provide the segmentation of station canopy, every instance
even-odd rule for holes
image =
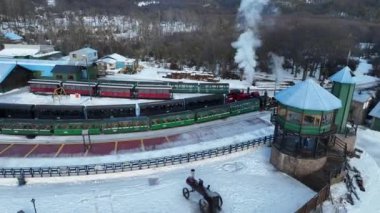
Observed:
[[[293,86],[287,89],[283,90],[276,94],[275,98],[282,104],[288,106],[304,110],[326,111],[330,111],[332,110],[341,108],[342,106],[340,99],[339,99],[329,92],[323,88],[312,79],[307,79],[307,80],[300,82]]]

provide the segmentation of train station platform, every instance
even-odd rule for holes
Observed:
[[[4,158],[8,157],[15,158],[24,158],[43,157],[50,158],[69,157],[100,156],[111,155],[154,150],[200,143],[204,143],[220,139],[236,137],[237,138],[242,134],[262,128],[273,126],[268,120],[270,112],[254,112],[220,120],[188,126],[162,130],[112,135],[90,135],[91,145],[87,150],[84,145],[82,136],[39,136],[33,139],[28,139],[24,136],[0,135],[0,158]],[[85,136],[85,144],[89,144],[88,136]]]

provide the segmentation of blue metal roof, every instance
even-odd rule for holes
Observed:
[[[20,36],[14,33],[10,32],[6,33],[4,35],[5,38],[11,40],[16,41],[24,39]]]
[[[33,72],[41,71],[41,76],[46,77],[50,77],[54,75],[51,72],[56,65],[61,65],[70,63],[67,61],[62,61],[58,60],[54,61],[50,60],[41,60],[21,59],[5,59],[1,58],[0,61],[0,66],[2,66],[2,64],[16,64]]]
[[[55,66],[56,65],[46,65],[28,64],[18,64],[18,65],[34,72],[40,71],[41,72],[41,76],[45,77],[49,77],[53,76],[51,72]]]
[[[70,52],[71,53],[83,53],[87,54],[90,53],[97,52],[97,50],[87,47],[84,48]]]
[[[342,107],[341,101],[332,94],[323,88],[312,79],[308,79],[298,83],[291,87],[281,91],[275,95],[276,100],[285,105],[293,107],[300,109],[308,110],[325,111],[332,111],[330,110],[338,109]]]
[[[0,82],[1,84],[4,80],[11,72],[16,66],[15,62],[14,64],[10,63],[1,63],[0,66]]]
[[[330,81],[331,80],[335,82],[347,84],[355,84],[355,83],[351,74],[351,69],[347,66],[346,66],[338,72],[334,74],[334,75],[330,77]]]

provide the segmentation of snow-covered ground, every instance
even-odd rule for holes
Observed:
[[[359,59],[359,63],[355,71],[354,70],[355,74],[365,75],[368,74],[372,71],[373,67],[371,63],[370,65],[367,61],[368,60],[363,59]]]
[[[356,158],[351,159],[349,162],[352,167],[356,167],[361,173],[366,191],[364,192],[360,191],[356,185],[356,191],[360,199],[360,201],[353,195],[352,195],[355,204],[353,206],[343,199],[346,196],[347,190],[345,183],[334,184],[331,188],[331,192],[334,204],[328,201],[324,203],[324,212],[380,212],[380,203],[377,201],[380,196],[380,146],[380,132],[371,130],[369,129],[362,128],[358,129],[357,142],[357,147],[364,150],[364,153],[362,153],[360,159]]]
[[[15,179],[0,180],[0,200],[2,212],[7,213],[16,212],[21,209],[27,212],[33,212],[33,207],[30,201],[32,198],[36,199],[37,212],[97,212],[125,212],[142,213],[149,212],[164,213],[174,212],[193,213],[199,211],[198,202],[201,197],[195,193],[191,193],[189,201],[182,196],[182,188],[186,186],[185,181],[191,168],[196,168],[196,178],[202,178],[205,184],[210,184],[212,189],[221,194],[224,202],[222,212],[230,213],[261,212],[294,212],[316,193],[292,178],[277,171],[268,161],[271,150],[265,146],[256,150],[252,150],[210,160],[183,165],[127,173],[111,174],[99,176],[95,179],[89,180],[85,177],[45,178],[29,179],[27,186],[17,187]],[[158,185],[149,185],[149,178],[158,178]]]

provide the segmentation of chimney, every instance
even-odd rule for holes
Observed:
[[[194,178],[195,178],[195,169],[191,169],[191,177]]]

